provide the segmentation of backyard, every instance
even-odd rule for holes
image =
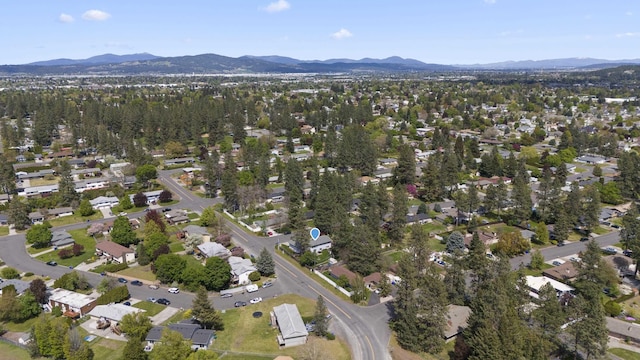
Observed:
[[[103,218],[101,211],[96,211],[93,215],[85,217],[79,215],[75,213],[69,216],[65,216],[52,219],[47,221],[52,225],[50,226],[56,227],[60,226],[73,224],[80,223],[84,222],[88,220],[95,220]]]
[[[123,270],[119,271],[118,274],[152,282],[156,282],[156,277],[151,270],[150,264],[145,266],[133,266]]]
[[[269,314],[273,307],[285,303],[292,303],[297,305],[301,315],[309,317],[313,315],[315,308],[315,301],[295,295],[283,295],[276,298],[266,300],[258,304],[226,311],[222,316],[226,329],[217,333],[217,338],[212,348],[217,351],[223,351],[244,352],[261,356],[268,354],[296,356],[299,350],[298,348],[280,349],[276,341],[277,329],[270,326]],[[350,355],[348,347],[342,342],[338,340],[317,339],[321,347],[336,360],[349,359]],[[251,315],[257,311],[263,312],[263,317],[255,318]],[[244,356],[240,358],[246,359],[248,357]],[[259,360],[263,357],[255,357]]]
[[[152,317],[156,315],[166,308],[166,306],[148,301],[140,301],[140,302],[133,304],[132,307],[134,307],[145,310],[147,316]]]

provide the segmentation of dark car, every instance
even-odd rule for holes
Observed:
[[[173,209],[166,207],[168,208],[164,208],[163,207],[162,212],[167,212],[172,210]]]
[[[163,298],[159,298],[161,299],[157,299],[156,303],[164,305],[170,305],[171,302],[167,299]]]
[[[580,240],[582,242],[589,241],[589,238],[587,237],[581,237]]]
[[[242,307],[247,305],[247,303],[243,301],[238,301],[234,303],[234,307]]]
[[[130,301],[126,301],[122,303],[124,304],[122,305],[131,306],[131,302]]]
[[[50,266],[56,266],[58,265],[57,262],[53,261],[48,261],[46,264]]]
[[[559,247],[563,246],[566,244],[563,242],[558,242],[557,245]]]
[[[141,281],[137,280],[133,280],[132,282],[131,280],[131,285],[137,286],[141,286],[144,284]]]
[[[122,278],[118,278],[118,282],[121,283],[127,283],[128,281],[126,279]]]

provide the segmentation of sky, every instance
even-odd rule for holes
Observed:
[[[31,0],[7,2],[0,13],[3,35],[0,40],[0,64],[19,64],[59,58],[81,59],[106,53],[127,54],[147,52],[159,56],[178,56],[211,53],[233,57],[248,55],[281,55],[303,60],[379,58],[394,56],[441,64],[475,64],[517,60],[537,60],[571,57],[588,57],[613,60],[640,58],[640,1],[619,0],[359,0],[105,0]]]

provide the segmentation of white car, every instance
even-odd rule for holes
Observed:
[[[252,304],[256,304],[260,302],[262,302],[262,298],[260,297],[256,297],[258,298],[254,298],[250,300],[251,305]]]
[[[174,288],[168,288],[168,292],[173,294],[177,294],[181,291],[177,288],[173,287]]]

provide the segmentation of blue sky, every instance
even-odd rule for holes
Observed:
[[[125,54],[145,52],[160,56],[174,56],[210,53],[234,57],[245,55],[281,55],[305,60],[339,58],[353,58],[398,56],[417,59],[428,63],[457,64],[485,63],[512,60],[534,60],[569,57],[591,57],[607,59],[640,58],[640,1],[548,0],[301,0],[154,0],[30,0],[7,2],[0,13],[3,35],[0,39],[0,64],[19,64],[56,58],[83,58],[106,53]]]

